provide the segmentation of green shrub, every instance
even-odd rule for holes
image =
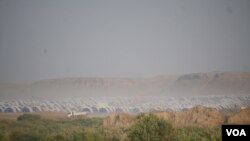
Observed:
[[[87,132],[85,135],[85,139],[82,141],[104,141],[104,138],[102,134],[98,132]]]
[[[41,132],[40,135],[28,130],[26,129],[28,128],[23,128],[17,127],[19,128],[14,128],[9,132],[8,139],[5,140],[16,141],[38,141],[40,137],[41,134],[42,136]]]
[[[22,135],[15,136],[13,140],[14,141],[39,141],[39,137],[36,136],[31,134],[20,134]]]
[[[90,127],[98,127],[102,125],[102,119],[100,118],[82,118],[84,119],[75,120],[74,122],[77,124],[82,124],[80,125],[87,127],[85,126]]]
[[[4,132],[0,131],[0,141],[4,141],[5,139],[5,137]]]
[[[220,141],[221,139],[221,132],[220,128],[214,128],[196,127],[181,127],[183,128],[178,128],[176,129],[176,133],[174,137],[174,140],[177,141],[197,141],[195,140],[204,141]]]
[[[173,137],[173,133],[174,131],[171,124],[167,123],[164,119],[159,118],[151,113],[147,115],[145,114],[140,114],[136,119],[134,123],[130,128],[128,134],[129,139],[132,141],[171,141]]]
[[[121,136],[126,133],[125,132],[125,131],[118,127],[119,128],[106,127],[104,128],[103,129],[102,135],[103,134],[106,141],[119,141],[121,140]]]
[[[16,119],[19,121],[26,121],[24,120],[31,121],[40,120],[41,118],[41,116],[40,115],[32,114],[24,114],[20,116]]]
[[[72,137],[73,135],[73,141],[85,141],[86,139],[86,137],[84,133],[73,133]]]

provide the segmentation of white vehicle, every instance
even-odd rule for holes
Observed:
[[[87,112],[77,112],[73,111],[69,113],[68,112],[68,116],[67,114],[68,118],[75,118],[82,117],[87,115]]]

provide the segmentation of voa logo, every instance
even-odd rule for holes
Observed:
[[[226,129],[226,132],[228,136],[232,136],[230,135],[237,136],[246,136],[246,133],[244,129],[238,130],[240,129]]]
[[[233,140],[240,141],[250,141],[250,135],[249,137],[250,133],[250,125],[222,125],[222,141],[229,141]]]

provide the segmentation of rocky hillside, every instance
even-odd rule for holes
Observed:
[[[176,81],[175,80],[174,88],[176,92],[178,92],[182,93],[182,92],[198,94],[250,94],[250,73],[246,72],[242,73],[238,72],[214,72],[212,73],[199,73],[189,74],[178,77]]]
[[[225,121],[225,118],[222,112],[220,112],[214,108],[210,108],[202,106],[197,106],[183,111],[175,112],[162,112],[154,113],[158,116],[163,118],[172,123],[176,126],[189,125],[194,125],[210,127],[214,127],[221,124]]]
[[[197,106],[192,108],[184,110],[185,111],[176,111],[178,112],[171,111],[157,112],[153,113],[155,114],[159,117],[163,118],[171,123],[175,126],[192,126],[211,127],[215,127],[219,126],[224,123],[228,123],[239,124],[243,123],[246,124],[250,124],[250,108],[243,109],[237,112],[233,112],[229,113],[220,112],[216,109],[202,106]],[[121,113],[123,114],[112,114],[108,116],[108,117],[104,119],[103,125],[107,127],[125,127],[131,124],[132,120],[135,116]]]
[[[245,108],[247,109],[243,109],[239,112],[235,113],[230,116],[228,116],[228,123],[243,124],[249,124],[250,122],[250,108]]]

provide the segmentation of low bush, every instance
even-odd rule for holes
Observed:
[[[40,115],[32,114],[24,114],[20,116],[17,118],[17,121],[26,121],[24,120],[28,121],[32,121],[39,120],[41,119],[41,116]]]
[[[219,128],[211,128],[197,127],[191,126],[193,127],[185,127],[177,128],[176,131],[174,138],[175,141],[221,141],[221,129]]]
[[[134,123],[130,128],[128,134],[129,139],[132,141],[171,141],[173,137],[173,133],[174,131],[171,124],[170,124],[163,119],[159,118],[153,114],[147,114],[149,115],[144,114],[140,114],[136,119]]]
[[[39,137],[31,134],[29,134],[25,133],[27,134],[22,134],[14,137],[12,141],[39,141]]]

